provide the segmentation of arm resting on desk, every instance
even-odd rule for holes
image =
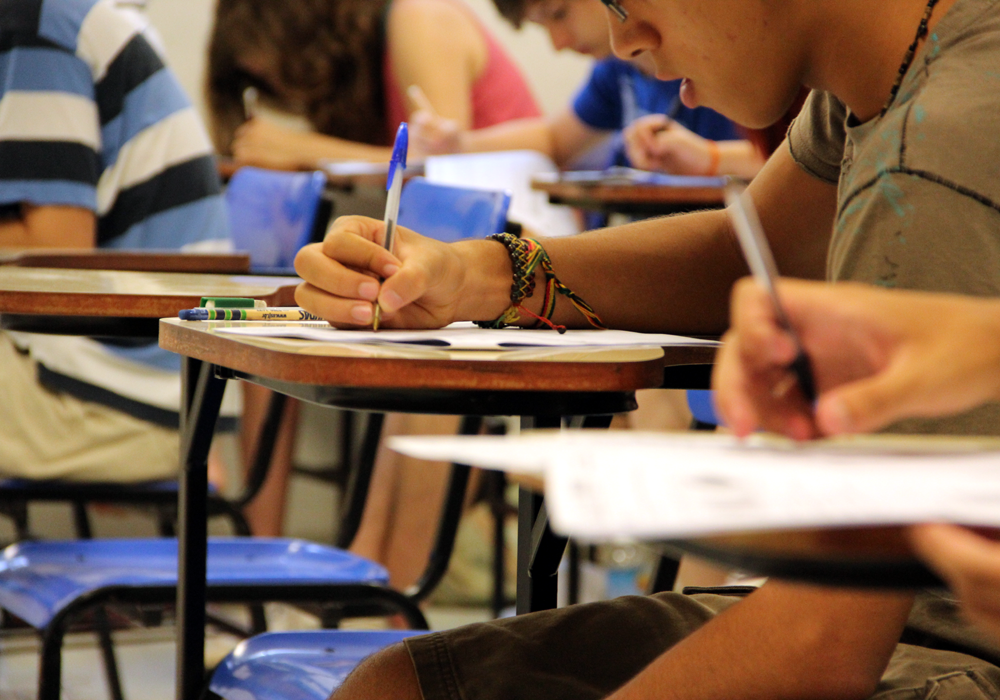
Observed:
[[[468,153],[513,150],[533,150],[546,154],[562,168],[595,146],[612,132],[594,129],[580,120],[572,110],[567,108],[550,118],[523,119],[507,122],[483,129],[461,132],[458,141],[458,151]]]
[[[723,211],[711,211],[632,224],[571,237],[546,239],[545,247],[562,282],[589,303],[610,328],[696,334],[719,334],[727,325],[729,291],[735,280],[748,272]],[[370,318],[371,302],[378,293],[385,321],[391,327],[438,327],[454,320],[494,320],[508,307],[511,288],[511,263],[506,247],[495,241],[471,241],[445,245],[401,228],[394,256],[377,244],[382,222],[356,217],[343,217],[334,224],[322,245],[305,247],[296,258],[296,270],[308,283],[297,290],[297,303],[335,323],[364,325]],[[750,186],[780,269],[789,276],[822,279],[836,200],[836,187],[810,177],[793,162],[786,146],[775,154]],[[553,321],[572,327],[584,327],[587,323],[565,298],[559,298]],[[528,309],[539,314],[544,294],[537,292],[525,302]],[[381,285],[360,270],[367,270],[386,279]],[[536,289],[544,289],[536,276]]]
[[[96,239],[96,218],[92,211],[80,208],[65,206],[36,206],[25,204],[21,206],[21,216],[10,220],[0,221],[0,248],[94,248]]]
[[[609,700],[748,700],[765,699],[861,700],[872,695],[900,637],[913,601],[911,595],[896,593],[868,593],[770,582],[724,612],[659,657],[629,683],[610,696]]]

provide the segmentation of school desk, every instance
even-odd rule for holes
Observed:
[[[531,183],[532,188],[546,193],[551,203],[571,206],[582,209],[610,214],[623,214],[633,216],[650,216],[670,214],[703,209],[720,208],[724,205],[723,191],[721,187],[678,187],[636,183],[604,183],[599,181],[585,182],[566,180],[551,176],[535,177]]]
[[[247,274],[250,269],[250,259],[247,253],[213,253],[147,250],[139,250],[31,248],[27,249],[8,249],[0,251],[0,265],[27,267],[137,271],[146,272],[179,272],[213,274]]]
[[[349,191],[358,186],[385,187],[388,170],[388,163],[360,161],[329,161],[320,163],[315,169],[322,171],[326,174],[329,189]],[[223,182],[228,181],[242,165],[228,157],[218,157],[217,162],[217,171]],[[423,174],[423,163],[409,163],[404,174],[407,178]]]
[[[225,378],[244,379],[299,399],[346,409],[465,415],[523,415],[527,424],[558,425],[563,416],[600,417],[635,409],[635,390],[662,386],[665,365],[701,367],[713,361],[713,348],[535,349],[513,352],[451,352],[434,349],[403,349],[321,343],[294,339],[237,337],[216,332],[227,322],[185,322],[165,318],[160,325],[160,346],[185,356],[183,375],[186,412],[182,410],[182,477],[180,537],[185,560],[181,563],[178,595],[180,686],[188,689],[182,697],[193,698],[202,680],[204,608],[205,528],[203,510],[205,478],[203,461]],[[519,538],[528,538],[518,553],[518,594],[520,606],[545,599],[545,607],[554,606],[554,570],[545,572],[542,580],[529,578],[530,544],[546,527],[536,516],[542,506],[540,498],[523,497],[519,509]],[[548,559],[546,552],[537,552],[535,557]]]
[[[302,280],[292,277],[262,277],[246,275],[214,275],[194,273],[158,272],[0,266],[0,327],[9,330],[77,335],[157,338],[158,318],[176,316],[179,309],[198,307],[202,296],[241,296],[262,299],[272,306],[294,305],[294,288]]]
[[[156,338],[159,318],[176,317],[179,310],[198,306],[202,296],[237,296],[263,299],[270,305],[291,305],[298,278],[127,271],[110,270],[38,268],[0,265],[0,328],[30,332],[144,338]],[[197,694],[187,694],[187,698],[196,698]]]
[[[872,527],[804,529],[766,532],[751,532],[663,543],[663,550],[675,556],[686,553],[729,567],[764,576],[844,587],[915,589],[944,586],[941,579],[914,558],[902,527]]]

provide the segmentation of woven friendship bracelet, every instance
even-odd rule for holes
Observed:
[[[532,328],[543,324],[560,332],[565,332],[565,327],[555,324],[551,320],[555,307],[557,292],[567,297],[593,327],[600,329],[606,328],[596,312],[581,298],[560,281],[555,274],[550,259],[542,246],[537,240],[529,238],[519,238],[507,233],[498,233],[487,237],[502,243],[507,249],[512,262],[513,276],[510,298],[511,306],[494,321],[481,321],[476,324],[484,328],[501,328],[517,323],[523,314],[537,319]],[[545,279],[545,293],[540,316],[523,306],[523,301],[532,296],[535,286],[535,272],[540,265]]]

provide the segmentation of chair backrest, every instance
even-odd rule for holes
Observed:
[[[249,252],[253,271],[290,270],[297,250],[310,241],[326,178],[322,172],[293,172],[270,170],[247,166],[237,170],[226,187],[225,196],[235,250]]]
[[[431,156],[426,159],[424,167],[426,179],[432,183],[461,187],[474,187],[490,189],[502,188],[511,192],[509,219],[522,225],[530,231],[550,237],[580,233],[580,226],[575,213],[569,207],[550,204],[547,193],[531,188],[531,179],[538,174],[558,172],[558,168],[548,157],[535,151],[499,151],[488,153],[469,153]]]
[[[406,182],[401,193],[398,221],[399,225],[415,230],[426,236],[448,242],[471,238],[481,238],[504,230],[510,201],[510,194],[504,191],[464,188],[432,183],[421,177],[415,177]]]

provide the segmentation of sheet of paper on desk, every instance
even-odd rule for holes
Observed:
[[[709,346],[719,345],[717,341],[664,334],[653,334],[608,330],[570,330],[562,334],[546,329],[482,329],[470,323],[457,323],[438,330],[381,330],[376,332],[365,330],[342,330],[314,325],[292,326],[288,325],[272,326],[262,323],[254,326],[218,329],[220,333],[261,337],[291,337],[338,343],[410,344],[442,347],[457,350],[498,350],[531,347],[570,347]]]
[[[495,442],[484,447],[481,465],[495,467],[540,467],[545,476],[547,504],[554,528],[568,535],[593,541],[623,537],[665,539],[770,529],[901,524],[928,521],[944,521],[1000,527],[1000,444],[965,441],[870,439],[799,445],[760,437],[745,442],[723,435],[694,436],[682,434],[588,433],[571,431],[556,435],[510,438],[509,448]],[[433,456],[440,459],[458,458],[475,464],[476,454],[452,444],[453,454],[439,449]],[[479,438],[448,438],[472,442]]]

